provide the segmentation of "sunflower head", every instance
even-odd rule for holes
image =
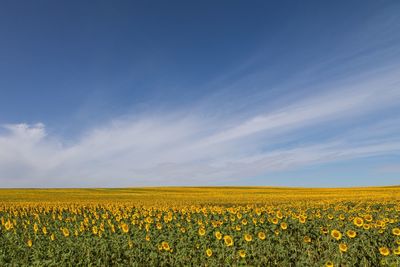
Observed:
[[[163,241],[161,244],[163,250],[168,251],[170,250],[170,247],[168,243],[169,242]]]
[[[211,249],[209,247],[206,251],[206,255],[209,257],[211,257],[213,253]]]
[[[390,252],[389,248],[385,247],[380,247],[379,250],[380,254],[384,256],[388,256],[390,253]]]
[[[346,233],[349,238],[353,238],[356,237],[357,233],[356,232],[352,230],[348,230]]]
[[[332,230],[331,232],[331,236],[337,240],[339,240],[343,237],[342,236],[341,232],[335,229],[336,230]]]
[[[224,241],[226,246],[231,247],[229,246],[233,246],[234,242],[233,243],[233,238],[231,236],[227,235],[225,236],[224,237]]]
[[[248,234],[245,234],[244,237],[245,241],[249,242],[252,241],[252,235]]]
[[[342,252],[346,252],[348,248],[348,247],[345,243],[341,243],[340,245],[339,243],[339,250]]]
[[[259,232],[258,235],[258,237],[260,240],[264,240],[266,238],[266,234],[263,232]]]

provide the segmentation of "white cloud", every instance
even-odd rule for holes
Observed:
[[[346,129],[348,134],[333,134],[328,138],[317,138],[307,143],[299,141],[273,148],[277,144],[282,144],[291,139],[312,133],[326,123],[349,122],[392,107],[399,108],[400,98],[399,82],[400,72],[395,70],[366,79],[344,82],[338,87],[325,90],[317,95],[302,98],[285,106],[255,114],[247,119],[235,119],[235,113],[228,117],[203,118],[198,110],[192,115],[189,109],[181,113],[165,114],[159,116],[118,119],[87,131],[75,142],[47,134],[44,124],[11,124],[3,125],[4,132],[0,134],[0,182],[2,187],[35,186],[41,187],[52,186],[123,186],[173,184],[204,184],[223,183],[224,181],[245,182],[248,177],[275,171],[291,169],[301,166],[348,159],[400,153],[400,137],[395,137],[399,129],[391,124],[399,118],[385,118],[375,124],[366,124],[357,128]],[[353,142],[357,139],[363,142]]]

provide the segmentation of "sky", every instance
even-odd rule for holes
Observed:
[[[0,3],[0,187],[86,187],[251,185],[326,187],[388,185],[400,184],[400,1],[373,1],[231,1],[42,1],[5,0]]]

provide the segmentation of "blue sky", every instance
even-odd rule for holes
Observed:
[[[95,1],[2,1],[0,10],[0,187],[101,187],[169,185],[271,185],[294,186],[352,186],[400,184],[400,16],[400,1],[390,1]]]

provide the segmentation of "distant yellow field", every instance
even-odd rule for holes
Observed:
[[[30,265],[51,266],[89,265],[100,266],[183,266],[215,266],[238,265],[271,266],[400,266],[400,187],[385,187],[324,189],[257,187],[165,187],[161,188],[85,189],[0,189],[0,266]]]
[[[0,189],[0,202],[67,202],[82,201],[89,202],[106,201],[131,202],[150,205],[170,203],[189,204],[206,204],[210,203],[223,204],[262,204],[301,201],[329,201],[352,200],[372,200],[391,201],[400,200],[400,186],[394,187],[335,188],[297,188],[275,187],[163,187],[100,189]]]

